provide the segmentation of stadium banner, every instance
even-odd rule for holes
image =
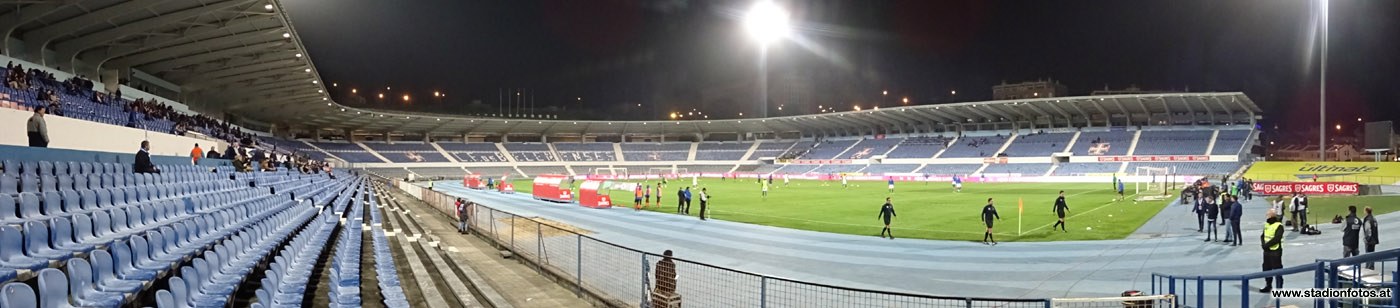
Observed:
[[[869,164],[869,159],[794,159],[787,162],[789,164],[808,165],[841,164]]]
[[[1007,164],[1010,160],[1006,157],[989,157],[983,159],[983,163],[990,164]]]
[[[1400,184],[1400,162],[1255,162],[1243,176],[1260,181],[1286,181],[1351,182],[1369,185],[1395,185]]]
[[[1296,192],[1313,195],[1355,195],[1359,194],[1360,184],[1348,182],[1255,182],[1252,187],[1254,191],[1264,195],[1288,195]]]
[[[1100,162],[1169,162],[1202,161],[1210,161],[1210,156],[1206,155],[1155,155],[1153,156],[1100,156],[1096,158]]]

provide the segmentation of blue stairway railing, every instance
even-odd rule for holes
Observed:
[[[1172,294],[1177,296],[1179,304],[1195,307],[1205,307],[1209,304],[1215,307],[1231,307],[1236,305],[1226,303],[1228,297],[1239,297],[1238,307],[1250,307],[1251,294],[1250,281],[1268,277],[1307,273],[1312,272],[1314,277],[1312,287],[1317,288],[1334,288],[1349,287],[1372,288],[1390,288],[1392,297],[1387,303],[1381,304],[1371,303],[1363,304],[1362,299],[1313,299],[1314,307],[1395,307],[1400,301],[1400,289],[1396,282],[1400,277],[1400,273],[1396,270],[1400,263],[1400,249],[1391,249],[1347,258],[1328,260],[1318,260],[1312,263],[1268,271],[1239,275],[1173,275],[1153,273],[1152,280],[1152,294]],[[1376,270],[1365,270],[1363,266],[1368,263],[1375,263]],[[1274,307],[1281,306],[1281,298],[1267,299],[1273,302]],[[1213,293],[1207,291],[1211,284],[1215,284]],[[1383,298],[1379,302],[1387,302]]]

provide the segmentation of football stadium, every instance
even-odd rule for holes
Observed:
[[[1400,33],[1395,4],[1294,1],[1277,7],[1243,3],[1043,3],[880,1],[616,1],[406,2],[282,0],[73,0],[0,3],[4,68],[0,100],[0,308],[62,307],[1397,307],[1400,288],[1400,183],[1393,89],[1356,80],[1396,81],[1400,68],[1338,61],[1341,87],[1327,83],[1327,48],[1346,48],[1394,64],[1393,40],[1332,29],[1365,46],[1327,45],[1329,15],[1365,16],[1378,35]],[[1037,37],[1041,52],[1014,48],[1022,32],[1116,34],[1174,13],[1219,17],[1218,11],[1292,17],[1234,29],[1239,21],[1206,21],[1182,34],[1065,46]],[[1074,88],[1029,74],[1065,74],[1075,81],[1192,85],[1182,90]],[[1218,43],[1235,54],[1220,56],[1193,34],[1232,31],[1264,41]],[[1278,58],[1261,50],[1291,44],[1307,59],[1284,58],[1286,68],[1265,68]],[[1236,70],[1285,75],[1288,85],[1233,75]],[[1083,50],[1120,48],[1125,60]],[[1154,54],[1153,48],[1185,49],[1187,56]],[[1261,29],[1275,25],[1302,28],[1295,33]],[[1148,18],[1102,18],[1107,11]]]

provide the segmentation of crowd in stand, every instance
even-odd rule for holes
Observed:
[[[92,102],[104,105],[119,105],[129,114],[127,127],[140,128],[142,121],[167,120],[173,123],[172,130],[166,133],[182,135],[190,131],[197,131],[212,137],[232,142],[245,141],[252,136],[225,122],[202,115],[188,115],[178,112],[172,107],[152,99],[137,99],[128,103],[122,99],[120,89],[109,93],[93,90],[96,83],[82,76],[75,76],[61,82],[56,79],[52,73],[37,69],[26,69],[21,65],[10,62],[4,75],[4,86],[21,91],[36,91],[37,105],[45,106],[48,114],[63,116],[63,106],[57,89],[67,94],[82,97],[90,97]]]

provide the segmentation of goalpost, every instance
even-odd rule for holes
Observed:
[[[1143,167],[1139,166],[1134,169],[1136,178],[1135,185],[1136,200],[1142,201],[1153,200],[1165,200],[1170,198],[1172,189],[1176,187],[1175,183],[1176,177],[1171,168],[1161,167]]]
[[[624,176],[628,175],[628,169],[624,167],[598,167],[592,169],[592,175],[603,175]]]
[[[647,170],[647,175],[655,175],[661,177],[674,177],[680,174],[687,174],[688,172],[687,168],[673,167],[652,167]]]

